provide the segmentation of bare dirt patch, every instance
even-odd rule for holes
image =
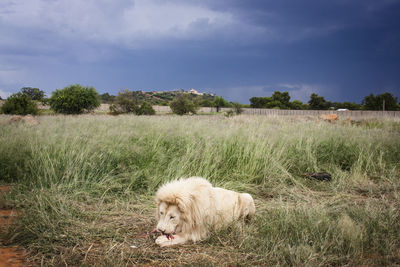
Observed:
[[[8,241],[0,239],[0,267],[18,267],[22,265],[24,261],[25,255],[24,250],[20,248],[15,246],[7,247],[2,247],[2,245]],[[7,231],[8,227],[12,224],[17,217],[17,213],[15,210],[6,208],[2,205],[0,209],[0,233],[6,231]],[[1,198],[5,193],[6,194],[11,190],[11,186],[6,185],[4,186],[0,186],[0,194]]]
[[[17,247],[0,247],[0,267],[18,267],[22,265],[24,257],[24,251],[21,249]]]
[[[0,231],[6,231],[10,225],[12,225],[15,221],[18,215],[16,211],[12,209],[8,209],[2,208],[0,210]]]
[[[11,186],[9,185],[2,185],[4,186],[0,186],[0,194],[4,194],[9,192],[11,190]]]

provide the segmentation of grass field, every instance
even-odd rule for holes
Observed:
[[[158,116],[148,117],[126,116],[40,116],[38,126],[7,123],[9,117],[2,115],[0,119],[0,182],[14,184],[12,192],[0,204],[18,207],[21,215],[16,225],[5,234],[6,245],[17,244],[27,249],[29,263],[36,265],[102,266],[149,265],[300,265],[324,266],[331,265],[370,265],[375,266],[400,264],[400,121],[367,121],[349,125],[344,122],[334,124],[298,118],[269,118],[261,116],[239,116],[228,118],[221,116]],[[211,234],[210,238],[199,243],[161,249],[155,245],[152,235],[141,235],[155,228],[153,196],[155,191],[164,182],[184,176],[204,176],[215,185],[252,194],[256,202],[257,211],[254,220],[245,225],[235,225]],[[320,171],[332,173],[332,182],[305,179],[301,174]]]

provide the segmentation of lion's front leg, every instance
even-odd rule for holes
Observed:
[[[180,235],[173,235],[173,238],[169,238],[169,240],[166,235],[161,235],[156,239],[155,243],[161,247],[164,247],[169,246],[181,244],[186,243],[188,239],[184,236]]]

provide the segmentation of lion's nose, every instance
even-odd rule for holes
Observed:
[[[163,235],[165,232],[165,228],[158,227],[158,231],[160,231]]]

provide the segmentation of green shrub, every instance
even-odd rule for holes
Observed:
[[[228,107],[229,105],[229,103],[222,97],[220,97],[216,96],[216,97],[213,104],[216,108],[217,112],[219,112],[221,107]]]
[[[128,90],[124,90],[120,92],[116,98],[115,103],[111,104],[109,108],[110,110],[110,114],[115,115],[126,113],[133,113],[136,115],[154,115],[155,111],[150,103],[146,102],[143,102],[139,100],[136,93]],[[141,102],[141,105],[137,104]]]
[[[44,99],[45,95],[44,91],[41,90],[37,88],[27,87],[23,87],[21,90],[22,93],[28,95],[32,100],[36,100],[41,101]]]
[[[118,115],[122,113],[119,107],[120,106],[118,106],[115,104],[110,104],[109,109],[109,113],[112,115]]]
[[[232,108],[233,112],[237,115],[241,114],[243,111],[242,106],[241,104],[237,102],[233,102],[232,104]]]
[[[170,103],[170,107],[173,113],[180,115],[185,115],[183,114],[191,113],[196,114],[198,106],[197,108],[197,106],[194,102],[190,100],[188,96],[184,94],[179,94],[181,95],[176,96],[172,102]]]
[[[38,112],[36,103],[34,101],[30,100],[32,99],[27,95],[20,92],[10,96],[5,102],[1,108],[4,113],[7,114],[25,115],[30,114],[34,115]]]
[[[140,107],[137,111],[136,115],[153,115],[155,114],[155,110],[153,109],[152,105],[147,102],[143,102]]]
[[[117,97],[116,98],[115,110],[116,110],[118,114],[125,113],[137,113],[138,109],[139,109],[138,104],[138,100],[135,94],[132,92],[128,90],[124,90],[121,92],[119,92]],[[111,110],[111,105],[110,108]]]
[[[113,103],[116,97],[117,96],[111,95],[109,93],[105,93],[100,95],[100,100],[101,98],[102,103],[111,103],[109,104]]]
[[[95,88],[91,87],[84,87],[78,84],[75,84],[53,92],[49,100],[50,106],[54,111],[58,113],[71,114],[79,114],[85,111],[90,111],[94,109],[100,105],[99,96]]]

